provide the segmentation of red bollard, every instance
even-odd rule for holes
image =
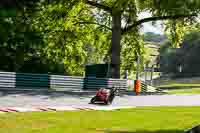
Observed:
[[[139,96],[139,94],[141,90],[141,81],[139,80],[135,80],[134,90],[137,96],[138,94]]]

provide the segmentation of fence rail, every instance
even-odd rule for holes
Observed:
[[[122,90],[128,90],[133,91],[134,89],[134,80],[119,79],[103,78],[85,77],[71,76],[57,75],[39,74],[25,73],[5,72],[0,72],[0,89],[3,89],[1,88],[12,90],[10,89],[25,90],[29,89],[32,90],[49,90],[64,91],[75,90],[90,89],[88,90],[108,87],[112,87],[114,86],[118,87]],[[149,86],[143,82],[142,81],[141,87],[141,91],[144,92],[153,92],[157,91],[156,88]]]
[[[99,78],[87,77],[69,76],[57,75],[39,74],[25,73],[5,72],[0,72],[0,88],[7,88],[28,89],[42,89],[61,90],[72,90],[91,89],[97,89],[100,87],[108,87],[117,86],[121,88],[122,89],[127,89],[127,80],[119,79],[113,79]]]
[[[13,88],[15,87],[15,82],[16,84],[15,79],[16,78],[15,75],[16,77],[15,73],[11,72],[0,72],[0,87]]]
[[[73,90],[75,89],[80,90],[84,88],[84,79],[83,77],[69,76],[54,75],[50,75],[50,87],[51,89],[62,90],[68,90],[73,89]]]
[[[121,89],[126,89],[124,90],[128,89],[127,82],[127,80],[121,79],[108,79],[104,78],[106,79],[100,78],[85,78],[85,88],[90,89],[99,87],[97,88],[102,87],[111,87],[115,86],[120,88]]]

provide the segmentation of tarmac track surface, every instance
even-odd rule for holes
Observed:
[[[13,107],[24,107],[28,108],[35,107],[47,107],[51,106],[58,107],[66,106],[79,107],[87,107],[106,106],[104,105],[97,105],[87,104],[89,103],[91,98],[95,95],[95,91],[85,92],[45,92],[33,91],[35,92],[29,91],[0,91],[0,108]],[[116,97],[114,100],[112,105],[109,105],[109,107],[123,107],[127,106],[131,107],[148,106],[200,106],[200,95],[144,95],[136,96],[132,93],[128,93],[130,94],[122,94]]]

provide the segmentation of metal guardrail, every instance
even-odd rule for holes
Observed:
[[[48,89],[50,85],[49,75],[47,74],[39,74],[23,73],[15,73],[15,84],[16,88],[29,88],[33,87],[39,89]]]
[[[50,75],[50,89],[61,90],[80,90],[84,88],[84,77],[68,76],[54,75]]]
[[[141,84],[141,92],[145,93],[148,92],[156,93],[154,92],[158,93],[162,93],[164,91],[156,87],[149,85],[149,84],[142,81]]]
[[[116,86],[121,88],[122,89],[127,89],[127,80],[119,79],[113,79],[99,78],[87,77],[69,76],[57,75],[39,74],[25,73],[5,72],[0,72],[0,88],[4,88],[27,89],[39,89],[37,90],[43,89],[60,90],[64,91],[68,90],[72,90],[91,89],[97,89],[101,87],[109,87]]]
[[[141,82],[141,92],[147,92],[148,90],[148,85],[143,82]]]
[[[128,86],[128,80],[124,79],[117,79],[103,78],[85,77],[71,76],[57,75],[39,74],[25,73],[5,72],[0,72],[0,89],[4,89],[31,90],[49,90],[64,91],[75,90],[90,89],[88,90],[94,89],[98,89],[102,87],[102,88],[111,87],[115,86],[120,88],[120,90],[126,90],[133,91],[134,89],[134,85],[133,83],[130,87],[130,83]],[[141,92],[158,92],[157,88],[152,87],[148,85],[143,82],[141,82]],[[131,79],[131,83],[135,82]]]
[[[15,86],[15,82],[16,84],[15,80],[16,76],[15,73],[9,72],[0,72],[0,87],[14,88]]]
[[[128,88],[127,84],[127,80],[123,79],[113,79],[99,78],[95,78],[89,77],[91,78],[87,77],[89,78],[85,78],[85,88],[87,89],[98,88],[103,87],[101,88],[110,87],[114,87],[112,86],[119,87],[121,89],[126,89]]]

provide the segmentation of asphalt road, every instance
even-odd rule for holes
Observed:
[[[94,105],[88,104],[91,98],[95,93],[96,92],[75,92],[71,93],[69,92],[65,93],[61,92],[43,92],[17,91],[11,91],[7,92],[3,91],[0,91],[0,108],[3,107],[28,107],[49,106],[57,106],[55,107],[64,106],[69,106],[84,107],[99,106],[103,106],[101,105]],[[121,106],[134,106],[132,107],[139,106],[200,106],[200,95],[147,95],[137,96],[129,94],[122,94],[124,95],[117,96],[114,100],[113,104],[108,106],[118,107]]]

